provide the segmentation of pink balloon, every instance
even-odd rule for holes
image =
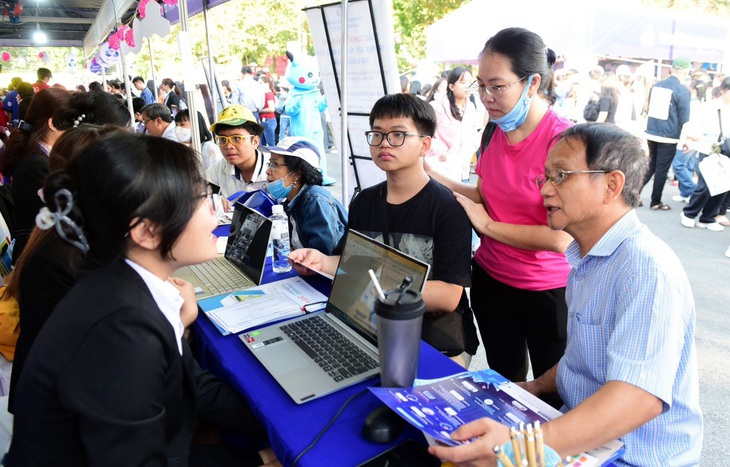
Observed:
[[[125,36],[125,40],[128,46],[131,47],[135,47],[134,35],[133,30],[134,29],[130,28],[126,31]]]
[[[2,51],[1,57],[4,62],[9,62],[11,59],[11,54],[5,51],[3,53]]]

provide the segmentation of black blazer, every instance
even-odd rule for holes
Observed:
[[[6,466],[85,466],[188,465],[189,450],[197,417],[212,425],[259,437],[264,433],[244,399],[199,366],[183,339],[183,356],[179,352],[172,328],[159,309],[141,277],[121,259],[103,270],[82,273],[76,284],[59,304],[39,334],[30,352],[15,395],[14,434]]]
[[[27,243],[35,223],[36,216],[44,204],[38,195],[38,191],[42,186],[49,171],[48,156],[39,150],[35,150],[21,159],[18,163],[13,174],[13,208],[15,229],[12,235],[15,240],[15,245],[13,251],[13,265],[18,260]]]

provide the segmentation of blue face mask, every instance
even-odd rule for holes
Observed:
[[[274,198],[278,200],[286,198],[292,189],[295,183],[293,183],[287,187],[284,184],[285,177],[266,184],[266,189],[270,195]],[[291,174],[290,172],[287,176]]]
[[[531,99],[526,95],[533,79],[531,75],[519,99],[512,109],[500,119],[492,120],[506,133],[514,130],[523,124],[526,119],[530,107]]]

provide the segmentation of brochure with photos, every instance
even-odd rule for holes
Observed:
[[[449,434],[460,426],[483,417],[488,417],[507,426],[518,428],[521,422],[525,424],[544,423],[562,415],[562,413],[508,380],[498,373],[490,369],[473,372],[464,372],[438,380],[417,380],[412,388],[391,388],[371,387],[370,390],[389,407],[414,426],[441,443],[452,446],[462,444],[451,439]],[[623,451],[623,442],[616,440],[600,448],[574,457],[566,465],[578,465],[582,467],[599,466],[620,456]]]

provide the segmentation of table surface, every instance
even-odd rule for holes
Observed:
[[[262,424],[266,427],[272,448],[283,465],[291,465],[300,452],[307,448],[349,398],[363,392],[367,392],[352,401],[314,447],[299,460],[297,465],[308,466],[334,465],[341,466],[355,466],[383,452],[389,448],[409,438],[423,440],[422,433],[409,425],[395,442],[388,444],[378,444],[366,440],[361,433],[364,420],[370,412],[381,405],[378,399],[367,391],[368,387],[379,383],[379,378],[372,379],[309,402],[299,405],[292,400],[240,340],[237,335],[223,336],[202,313],[193,325],[200,364],[234,386],[248,401]],[[442,377],[460,372],[464,369],[425,343],[421,342],[418,377],[426,379]],[[294,276],[294,272],[287,274],[273,274],[268,260],[263,283]],[[320,291],[328,292],[329,282],[319,276],[312,276],[308,281]]]

